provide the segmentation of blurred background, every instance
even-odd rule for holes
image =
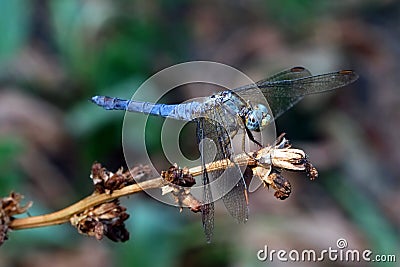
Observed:
[[[2,0],[0,6],[0,190],[3,197],[13,190],[25,194],[25,199],[35,201],[29,214],[38,215],[61,209],[91,193],[90,168],[94,161],[102,162],[110,171],[125,165],[121,141],[123,112],[104,111],[88,101],[91,96],[102,94],[129,98],[140,84],[156,72],[175,64],[193,60],[209,60],[231,65],[257,80],[292,66],[305,66],[315,74],[342,69],[353,69],[361,76],[356,83],[329,93],[307,97],[276,121],[277,133],[285,132],[295,147],[304,149],[320,172],[320,178],[310,182],[304,174],[284,174],[292,182],[292,195],[285,201],[276,200],[272,192],[261,188],[250,196],[250,217],[248,223],[238,226],[221,204],[217,202],[214,241],[206,245],[199,215],[162,204],[141,193],[122,200],[131,216],[126,224],[131,236],[126,243],[114,243],[106,239],[100,241],[80,235],[69,225],[10,232],[9,239],[0,249],[0,266],[206,266],[283,266],[282,261],[260,262],[255,254],[266,245],[271,249],[335,249],[337,239],[346,238],[349,249],[370,249],[376,254],[396,254],[399,262],[400,240],[400,167],[400,99],[398,87],[400,83],[400,3],[396,1],[327,1],[296,0],[278,1],[190,1],[32,0]],[[153,134],[147,138],[149,150],[155,159],[162,153],[159,135]],[[182,133],[181,142],[186,151],[196,151],[194,132],[187,130]],[[365,263],[329,262],[330,266],[367,266]],[[179,99],[170,98],[165,101],[172,103],[190,98],[180,94]],[[296,263],[297,266],[319,266],[323,263]],[[153,118],[154,125],[162,125],[162,118]],[[137,151],[139,165],[145,151]],[[384,266],[399,266],[398,263],[388,263]]]

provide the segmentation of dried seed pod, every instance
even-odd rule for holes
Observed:
[[[140,165],[128,171],[124,172],[122,167],[115,173],[108,171],[106,168],[102,167],[100,163],[95,163],[92,165],[92,169],[90,177],[92,179],[95,186],[95,193],[112,193],[112,191],[117,190],[129,185],[134,184],[138,181],[142,180],[148,177],[151,172],[150,168],[146,165]]]
[[[283,200],[289,197],[291,192],[291,185],[289,181],[283,176],[282,176],[280,172],[273,170],[269,175],[269,176],[272,181],[271,186],[275,191],[274,196],[279,199]]]
[[[11,192],[9,196],[0,199],[0,246],[8,239],[7,233],[8,235],[9,225],[12,220],[14,215],[25,213],[32,205],[31,201],[25,205],[21,207],[20,202],[23,198],[22,194]]]
[[[115,242],[124,242],[129,240],[129,233],[125,227],[124,221],[129,218],[129,214],[125,213],[127,208],[120,206],[118,198],[110,202],[104,203],[88,209],[81,213],[71,217],[70,222],[76,229],[77,227],[79,233],[95,237],[99,240],[105,236]]]
[[[181,169],[175,164],[168,169],[168,171],[163,171],[162,170],[161,175],[164,179],[166,181],[175,185],[186,187],[192,187],[196,182],[192,175],[190,174],[188,169],[186,168]]]
[[[318,172],[316,168],[315,168],[307,159],[305,163],[304,163],[307,175],[310,179],[311,180],[315,180],[318,176]]]
[[[261,179],[266,187],[270,188],[270,187],[274,189],[275,191],[274,196],[279,199],[283,200],[289,197],[291,192],[291,185],[290,183],[278,170],[274,168],[268,169],[261,167],[255,167],[257,168],[253,168],[253,175]]]

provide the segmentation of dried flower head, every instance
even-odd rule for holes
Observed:
[[[79,233],[88,235],[89,236],[95,236],[99,241],[105,236],[115,242],[123,242],[129,240],[129,233],[125,227],[124,221],[129,218],[129,214],[126,213],[126,208],[121,206],[118,199],[90,208],[79,214],[76,214],[71,217],[70,222],[74,227],[78,229]]]
[[[187,188],[179,186],[173,184],[169,184],[161,188],[162,190],[162,195],[164,195],[170,193],[180,208],[181,212],[183,207],[189,207],[191,211],[195,212],[196,213],[200,211],[201,211],[201,206],[202,206],[201,202],[194,197],[190,192],[190,188]]]
[[[279,199],[283,200],[289,197],[291,192],[291,185],[289,181],[285,177],[281,175],[281,173],[275,170],[274,169],[268,176],[271,181],[272,181],[271,186],[275,191],[274,196]]]
[[[192,175],[189,173],[189,169],[188,168],[184,168],[182,169],[177,166],[177,164],[175,164],[168,169],[168,171],[162,171],[161,174],[162,177],[166,182],[185,187],[192,187],[196,182]]]
[[[8,235],[9,225],[12,220],[14,215],[25,213],[32,205],[31,201],[24,206],[20,206],[20,202],[23,198],[23,195],[13,192],[11,192],[9,196],[5,197],[0,200],[0,246],[8,239],[7,233]]]
[[[274,196],[279,199],[283,200],[289,197],[291,192],[291,185],[288,179],[287,179],[282,175],[280,171],[274,168],[267,169],[262,167],[256,167],[252,169],[253,171],[253,175],[258,178],[262,180],[264,184],[267,188],[271,188],[275,190]]]
[[[317,178],[318,176],[318,172],[316,168],[307,160],[309,159],[305,159],[305,160],[304,164],[307,175],[310,179],[311,180],[313,180]]]
[[[193,212],[199,212],[201,209],[201,204],[190,192],[190,187],[196,183],[192,175],[190,174],[189,169],[185,168],[181,169],[175,164],[166,171],[162,171],[161,174],[162,178],[169,184],[163,187],[162,188],[162,194],[164,195],[168,193],[171,193],[175,201],[181,209],[185,206],[189,207]]]
[[[112,191],[120,189],[128,185],[134,184],[148,177],[151,172],[150,167],[146,166],[140,165],[128,171],[123,172],[123,168],[118,169],[116,173],[112,173],[105,168],[99,163],[95,163],[92,165],[92,169],[90,177],[92,179],[95,186],[95,193],[112,193]]]

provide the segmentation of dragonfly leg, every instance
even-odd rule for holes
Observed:
[[[246,127],[245,128],[246,132],[250,140],[256,144],[261,148],[262,146],[257,140],[256,141],[251,131]]]
[[[246,151],[245,146],[245,139],[246,135],[243,134],[242,143],[242,150],[249,158],[253,158],[254,160],[254,155],[251,155]],[[250,140],[254,142],[259,146],[262,147],[261,144],[254,139],[254,135],[253,137],[252,134],[250,138],[251,131],[249,131],[246,127],[246,131],[249,136]]]

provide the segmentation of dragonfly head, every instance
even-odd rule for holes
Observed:
[[[261,104],[257,104],[253,106],[253,108],[246,114],[245,119],[245,123],[247,128],[252,131],[256,131],[258,132],[260,131],[271,122],[272,118],[268,111],[267,107]]]

